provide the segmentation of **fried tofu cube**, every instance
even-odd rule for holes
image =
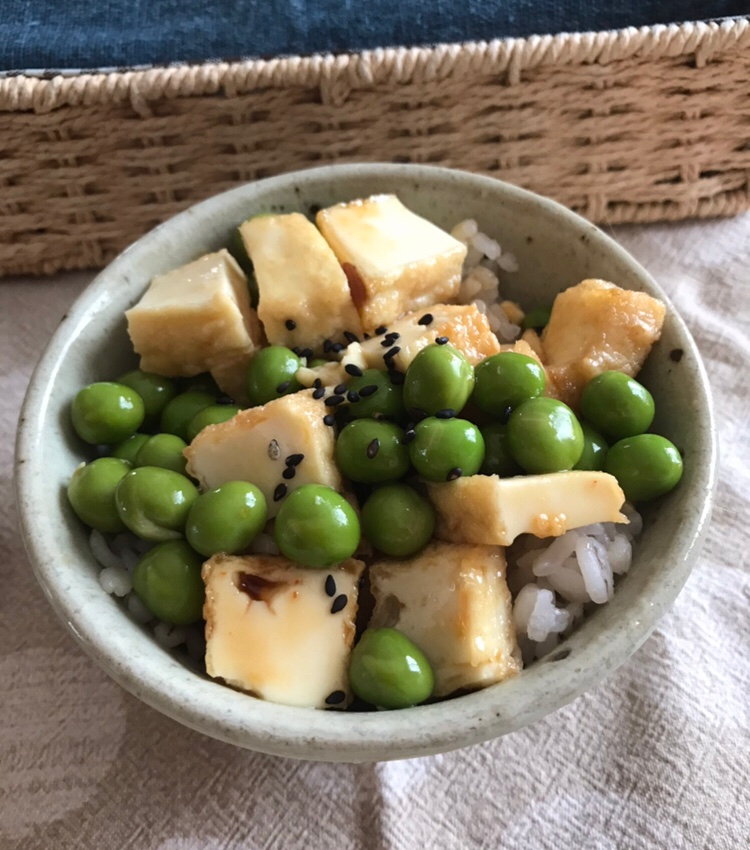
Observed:
[[[325,339],[340,339],[344,331],[361,335],[360,319],[352,299],[347,277],[334,253],[313,223],[299,213],[253,217],[241,225],[240,234],[253,265],[259,293],[258,314],[270,343],[290,347],[309,347],[319,352]]]
[[[204,428],[184,451],[187,462],[187,472],[199,481],[202,488],[211,489],[229,481],[238,480],[253,483],[261,489],[266,499],[269,517],[276,516],[284,496],[303,484],[319,483],[341,491],[342,481],[334,460],[334,434],[332,428],[324,424],[323,417],[329,412],[322,400],[313,399],[311,393],[305,390],[273,400],[265,405],[244,410],[225,422]],[[290,481],[281,477],[286,468],[285,459],[294,454],[304,455],[296,467],[296,474]]]
[[[225,360],[213,367],[210,372],[220,390],[239,404],[246,404],[249,400],[247,389],[247,368],[257,350]]]
[[[577,407],[584,387],[595,376],[609,370],[621,371],[633,377],[638,373],[653,345],[660,337],[666,309],[662,302],[645,293],[621,289],[612,283],[592,278],[566,290],[555,297],[550,319],[541,337],[549,379],[555,386],[555,395],[572,407]]]
[[[397,371],[405,372],[409,365],[419,352],[438,338],[445,337],[450,345],[463,353],[473,366],[487,357],[500,351],[500,345],[495,335],[491,330],[487,318],[473,305],[457,305],[435,304],[426,311],[414,312],[391,324],[383,334],[362,343],[361,348],[369,368],[387,369],[385,356],[391,348],[381,345],[387,333],[398,333],[398,337],[391,347],[396,346],[400,349],[396,355],[387,359]],[[419,324],[425,316],[433,318],[428,324]]]
[[[153,279],[147,291],[136,305],[126,312],[129,334],[143,370],[170,377],[189,376],[212,370],[215,366],[252,353],[262,344],[262,332],[255,311],[251,308],[246,277],[232,256],[225,250],[221,250]]]
[[[428,311],[432,319],[429,324],[420,324],[419,320],[428,313],[421,311],[410,314],[390,325],[386,332],[399,334],[392,346],[383,346],[386,334],[381,334],[361,343],[352,343],[344,352],[340,363],[332,362],[318,368],[300,370],[296,377],[304,386],[312,386],[314,379],[319,378],[325,387],[348,381],[344,366],[349,362],[364,370],[371,368],[385,370],[389,366],[403,373],[419,352],[440,337],[447,337],[450,345],[463,353],[473,366],[502,349],[486,318],[474,305],[433,305]],[[400,349],[394,357],[386,356],[394,346]]]
[[[301,567],[281,556],[255,555],[241,557],[218,554],[203,564],[202,575],[206,590],[204,617],[206,621],[206,667],[208,674],[262,699],[289,705],[320,708],[346,708],[351,698],[348,677],[349,658],[354,637],[359,579],[365,564],[351,558],[328,570],[314,570]],[[333,598],[325,590],[329,576],[336,586]]]
[[[623,492],[614,477],[604,472],[570,471],[540,475],[527,475],[508,478],[480,475],[467,476],[445,483],[427,483],[428,495],[437,511],[436,538],[453,542],[508,546],[521,534],[528,533],[542,538],[559,536],[571,529],[598,522],[627,522],[626,517],[619,512],[625,500]]]
[[[506,562],[502,548],[491,546],[463,545],[433,542],[417,555],[407,560],[384,560],[376,562],[370,569],[370,582],[375,604],[370,627],[393,627],[407,636],[424,652],[435,674],[434,696],[447,696],[458,690],[482,688],[516,675],[521,667],[512,618],[510,593],[505,580]]]
[[[352,285],[364,330],[369,332],[381,325],[387,325],[403,315],[455,297],[459,290],[466,246],[435,225],[407,209],[395,195],[380,195],[340,204],[320,211],[315,218],[319,229],[345,269]]]

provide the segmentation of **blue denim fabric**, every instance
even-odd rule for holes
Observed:
[[[402,45],[408,46],[546,33],[588,31],[750,14],[750,0],[594,0],[399,0],[263,0],[213,0],[97,0],[0,0],[0,70],[45,69],[76,69],[301,54]]]

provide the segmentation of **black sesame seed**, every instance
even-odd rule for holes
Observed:
[[[508,422],[513,410],[512,406],[507,405],[502,412],[500,419],[500,424],[504,425]]]
[[[446,477],[446,481],[452,481],[462,476],[462,469],[459,467],[455,467],[449,471]]]
[[[450,419],[456,417],[456,410],[449,408],[445,408],[447,409],[442,409],[435,412],[434,416],[439,419]]]
[[[335,394],[326,398],[324,404],[330,407],[337,406],[345,401],[345,397],[339,394]]]
[[[296,328],[296,324],[294,320],[288,318],[285,322],[285,326],[287,330],[292,331]]]
[[[329,574],[326,578],[325,583],[325,590],[326,594],[330,597],[334,597],[336,594],[336,583],[333,575]]]
[[[347,604],[348,600],[346,594],[341,594],[336,596],[333,602],[330,610],[331,614],[335,614],[342,610]]]
[[[280,448],[277,440],[273,439],[269,442],[267,451],[268,457],[273,460],[277,460],[280,456]]]
[[[351,343],[359,342],[357,335],[349,331],[344,331],[343,334],[344,338]]]
[[[312,397],[317,400],[321,399],[325,394],[325,388],[319,387],[315,389],[312,394]]]
[[[433,315],[430,313],[426,313],[418,320],[418,324],[421,325],[426,326],[432,323],[433,319]]]
[[[427,418],[427,412],[419,408],[410,408],[410,412],[414,418],[416,422],[418,422],[426,418]]]
[[[287,466],[282,473],[282,477],[286,480],[290,480],[295,477],[296,473],[296,468],[292,466]]]
[[[400,333],[396,332],[390,332],[389,337],[394,341],[398,340],[400,337]]]
[[[400,442],[404,445],[408,445],[415,438],[416,434],[414,430],[410,429],[405,432]]]
[[[311,359],[313,357],[313,353],[312,349],[308,347],[308,348],[301,349],[299,356],[307,359]]]
[[[435,339],[435,343],[439,345],[444,345],[448,343],[449,342],[449,338],[445,336],[440,336]]]
[[[345,693],[340,690],[333,692],[327,697],[325,701],[327,705],[337,705],[341,703],[345,700]]]
[[[366,454],[369,459],[373,459],[378,453],[380,446],[380,442],[378,438],[374,438],[368,445],[366,450]]]
[[[684,353],[683,349],[679,348],[674,348],[676,349],[671,350],[669,355],[671,360],[674,362],[680,362],[682,358]]]
[[[364,340],[366,341],[370,339],[370,335],[368,333],[364,333],[363,336]]]
[[[333,426],[335,422],[335,416],[332,414],[328,414],[323,417],[323,421],[325,425],[329,426]]]
[[[346,395],[347,401],[353,404],[359,402],[359,396],[357,392],[353,390],[349,390]]]
[[[300,347],[296,346],[291,349],[293,353],[299,357],[303,356],[302,355],[302,350]]]
[[[282,499],[286,495],[287,491],[287,485],[281,482],[275,489],[273,495],[273,501],[276,502]]]
[[[340,384],[335,387],[333,392],[337,395],[341,395],[345,394],[346,390],[346,385],[344,384]]]
[[[356,377],[361,377],[363,373],[359,367],[354,364],[349,363],[345,367],[345,372],[351,376]]]
[[[323,351],[326,353],[330,352],[332,348],[333,344],[331,340],[329,339],[325,339],[323,343]]]
[[[318,388],[322,387],[322,381],[320,378],[316,378],[313,383],[313,387],[317,389]]]
[[[300,453],[296,453],[288,456],[285,460],[285,464],[288,466],[296,466],[300,464],[304,458],[304,454]]]
[[[397,386],[403,384],[405,379],[405,374],[401,373],[394,370],[388,370],[388,376],[392,384]]]
[[[384,361],[391,359],[397,355],[402,349],[398,346],[394,346],[386,352],[383,356]]]
[[[378,385],[367,385],[359,390],[359,395],[362,399],[370,396],[374,394],[378,389]]]
[[[291,385],[291,381],[287,380],[279,384],[276,388],[277,393],[281,394],[287,391]]]
[[[385,336],[385,338],[380,342],[381,346],[387,348],[393,345],[394,340],[392,339],[390,334],[389,334]]]
[[[340,343],[336,343],[331,346],[331,351],[334,353],[339,353],[345,349],[344,345]]]
[[[381,325],[375,329],[375,333],[376,335],[380,335],[386,333],[387,329],[387,327]]]

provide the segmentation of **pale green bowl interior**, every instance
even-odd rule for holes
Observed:
[[[644,270],[598,229],[554,203],[489,178],[420,166],[363,165],[327,167],[252,183],[199,204],[149,233],[106,268],[77,301],[49,344],[32,379],[22,415],[17,446],[17,491],[23,531],[32,565],[51,604],[85,650],[127,690],[169,716],[204,733],[255,750],[302,758],[341,761],[379,760],[429,754],[475,743],[516,730],[569,702],[624,662],[645,640],[686,581],[706,527],[714,486],[716,451],[708,385],[697,350],[685,326],[670,305],[662,338],[640,376],[658,401],[654,430],[671,438],[684,453],[685,473],[679,489],[645,509],[646,526],[632,567],[610,603],[596,610],[560,650],[524,671],[517,679],[453,700],[398,712],[354,714],[315,711],[268,704],[226,688],[195,672],[159,646],[148,631],[132,621],[119,603],[101,591],[86,532],[67,506],[63,485],[86,452],[69,425],[68,407],[77,389],[92,381],[112,378],[136,362],[125,331],[123,311],[137,301],[152,277],[226,244],[231,228],[253,213],[299,211],[371,194],[395,192],[407,206],[447,229],[468,216],[518,258],[519,271],[502,279],[502,293],[527,307],[549,303],[558,291],[591,276],[666,298]],[[678,363],[669,356],[675,349],[684,352]]]

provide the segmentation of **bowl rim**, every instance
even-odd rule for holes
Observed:
[[[126,690],[155,709],[193,729],[226,742],[273,755],[329,761],[374,761],[428,755],[474,744],[515,731],[566,705],[626,661],[646,640],[687,580],[707,531],[716,484],[717,440],[708,379],[695,343],[684,322],[657,283],[622,247],[592,224],[556,202],[490,177],[433,166],[376,164],[333,165],[280,175],[248,183],[200,202],[163,223],[127,248],[96,276],[76,300],[47,345],[31,377],[20,415],[15,454],[15,485],[20,527],[34,574],[57,615],[86,653]],[[82,609],[57,571],[53,533],[34,511],[46,479],[35,463],[56,370],[79,332],[103,302],[109,276],[165,232],[179,231],[187,216],[209,216],[232,198],[252,197],[256,192],[289,187],[310,177],[331,181],[347,177],[419,179],[422,184],[460,180],[468,191],[502,193],[508,198],[533,202],[614,255],[648,290],[665,302],[677,332],[697,368],[696,383],[703,398],[700,406],[701,426],[707,440],[704,463],[696,472],[695,486],[705,497],[687,535],[675,543],[674,556],[657,578],[658,595],[638,597],[605,631],[587,636],[586,622],[567,642],[575,647],[575,662],[566,663],[563,653],[553,655],[525,670],[522,676],[468,695],[399,712],[340,713],[283,706],[254,699],[190,671],[143,634],[159,650],[144,669],[130,662],[126,649],[131,650],[132,634],[122,635]],[[567,669],[565,679],[550,674],[552,662],[556,670]],[[102,595],[102,603],[111,604],[111,597]]]

